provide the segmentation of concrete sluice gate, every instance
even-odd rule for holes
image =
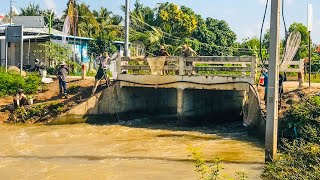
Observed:
[[[51,122],[52,124],[61,123],[78,123],[80,115],[82,122],[103,123],[116,122],[120,120],[130,120],[140,118],[155,118],[175,120],[179,123],[194,125],[205,123],[216,124],[214,123],[233,121],[243,121],[244,124],[254,128],[258,127],[263,129],[264,123],[262,121],[258,98],[252,90],[247,91],[241,90],[219,90],[197,89],[153,88],[155,87],[130,87],[126,86],[120,87],[120,83],[118,82],[112,86],[98,93],[55,120]],[[73,122],[73,117],[77,117],[77,121]]]

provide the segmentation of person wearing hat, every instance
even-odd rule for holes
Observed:
[[[104,77],[107,82],[108,85],[109,81],[108,77],[106,77],[109,70],[110,72],[110,67],[111,61],[116,60],[118,58],[119,54],[114,58],[110,58],[108,52],[104,52],[102,55],[97,58],[96,57],[96,61],[99,65],[99,67],[97,73],[95,77],[95,81],[94,86],[92,90],[92,94],[94,94],[95,93],[98,86],[100,82]]]
[[[166,50],[164,46],[160,46],[160,50],[158,54],[158,56],[169,56],[169,54]]]
[[[67,76],[69,72],[69,70],[66,66],[66,63],[61,61],[60,66],[57,71],[57,77],[59,80],[59,84],[60,96],[64,95],[65,98],[67,98],[67,86],[66,88],[67,80]]]
[[[24,94],[22,89],[18,89],[17,94],[15,96],[13,101],[14,103],[15,108],[20,107],[22,107],[27,104],[27,98],[25,94]]]
[[[181,50],[182,48],[181,55],[184,57],[197,56],[197,53],[190,47],[189,47],[185,44],[183,44]]]
[[[181,55],[184,57],[197,56],[197,53],[190,47],[189,47],[185,44],[183,45],[182,46],[181,51]],[[186,62],[186,66],[192,66],[193,64],[193,62]],[[187,74],[191,75],[190,74],[195,72],[192,71],[191,73],[191,71]]]

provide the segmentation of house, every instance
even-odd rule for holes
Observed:
[[[60,44],[66,43],[71,45],[72,49],[72,54],[70,54],[70,58],[75,60],[79,64],[83,63],[87,63],[91,60],[87,52],[88,46],[92,38],[65,35],[63,32],[53,29],[51,29],[49,34],[49,28],[44,25],[43,17],[39,16],[18,16],[14,18],[15,25],[23,25],[23,41],[24,39],[23,48],[23,64],[28,64],[34,67],[34,60],[38,59],[43,62],[48,66],[54,66],[45,58],[44,52],[39,52],[40,48],[39,44],[50,41]],[[8,65],[18,65],[20,62],[20,43],[8,43]],[[5,65],[5,28],[11,24],[4,24],[0,26],[0,64],[1,66]]]

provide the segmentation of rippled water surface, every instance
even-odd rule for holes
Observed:
[[[246,131],[234,132],[211,128],[180,128],[163,125],[148,125],[141,127],[131,127],[124,125],[101,125],[78,124],[74,125],[45,126],[11,125],[0,125],[0,179],[116,179],[157,179],[161,180],[178,179],[196,179],[193,163],[190,158],[189,146],[201,148],[207,160],[217,157],[223,158],[223,169],[221,173],[233,177],[236,171],[246,171],[251,179],[258,179],[263,167],[264,155],[263,147],[258,146],[259,141],[247,135]]]

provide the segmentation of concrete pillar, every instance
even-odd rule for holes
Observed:
[[[183,57],[179,57],[179,75],[181,76],[185,75],[184,69],[185,63],[184,62],[184,58]]]
[[[182,120],[184,115],[184,89],[177,89],[177,116],[179,120]]]

